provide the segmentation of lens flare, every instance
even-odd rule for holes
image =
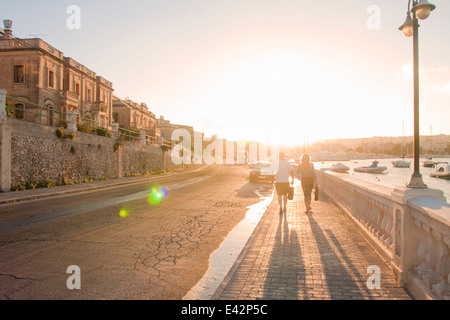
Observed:
[[[126,209],[121,209],[119,212],[120,217],[124,218],[125,217],[129,214],[128,213]]]
[[[168,194],[169,193],[167,188],[163,187],[161,189],[162,193],[163,191],[164,198],[167,198]]]
[[[150,204],[155,205],[159,204],[160,202],[168,196],[168,192],[167,188],[157,186],[153,186],[150,191],[150,195],[148,196],[148,200]]]

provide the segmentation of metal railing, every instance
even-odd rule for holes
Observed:
[[[8,116],[14,118],[37,123],[47,125],[52,125],[56,126],[67,121],[67,113],[48,107],[39,105],[34,103],[15,98],[14,97],[6,96],[7,99],[6,110]],[[16,102],[13,104],[10,102],[12,101]]]
[[[118,135],[117,137],[122,140],[128,141],[132,141],[139,142],[141,138],[141,135],[140,131],[136,130],[129,129],[122,127],[119,126],[118,131]]]

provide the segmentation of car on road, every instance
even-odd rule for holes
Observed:
[[[254,164],[254,165],[250,172],[250,181],[251,183],[260,182],[268,182],[273,184],[275,179],[275,171],[271,162],[267,161],[259,161]]]

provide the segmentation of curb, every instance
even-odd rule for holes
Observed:
[[[86,185],[83,189],[83,187],[72,189],[69,185],[65,186],[58,186],[46,189],[45,188],[33,190],[43,190],[41,194],[34,194],[26,195],[20,194],[21,192],[25,192],[28,190],[20,191],[11,191],[3,194],[6,199],[2,199],[2,195],[0,192],[0,205],[11,204],[16,204],[22,202],[42,199],[60,196],[64,195],[81,193],[118,187],[125,185],[130,185],[148,182],[152,181],[153,176],[148,176],[148,179],[143,178],[133,181],[120,181],[108,183],[93,185]],[[167,177],[173,175],[173,173],[163,173],[158,177]],[[67,190],[51,190],[58,187],[61,188],[67,187]],[[13,193],[18,197],[7,197]],[[92,183],[98,183],[105,180],[101,180]],[[84,183],[80,184],[75,185],[77,186],[83,186]],[[119,178],[122,179],[128,179],[126,178]]]
[[[185,170],[176,172],[166,172],[159,174],[152,174],[145,176],[116,178],[109,180],[97,180],[87,183],[83,183],[72,185],[65,185],[48,188],[40,188],[31,190],[15,191],[11,191],[3,193],[0,193],[0,205],[15,204],[22,202],[42,199],[77,193],[87,192],[110,188],[119,187],[125,185],[130,185],[148,182],[157,177],[167,178],[177,174],[181,174],[193,170],[199,170],[208,167],[203,165],[198,167],[194,166]],[[54,190],[57,188],[61,190]],[[27,192],[31,194],[26,195]]]
[[[238,257],[232,266],[223,280],[215,291],[211,296],[210,300],[218,300],[220,296],[230,281],[233,277],[236,271],[239,267],[247,252],[254,240],[264,222],[268,217],[270,211],[275,210],[278,205],[276,196],[274,196],[271,202],[263,214],[263,216],[260,220],[247,241],[245,245],[241,251]]]

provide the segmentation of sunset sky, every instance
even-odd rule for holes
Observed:
[[[196,130],[230,139],[247,139],[280,140],[287,143],[313,142],[323,139],[402,135],[402,121],[406,135],[413,135],[413,80],[412,75],[413,45],[412,38],[406,38],[398,28],[406,18],[408,0],[318,0],[314,1],[292,0],[214,0],[44,1],[18,0],[1,3],[0,20],[13,19],[13,32],[16,37],[27,38],[37,36],[112,82],[117,96],[145,103],[158,117],[162,115],[174,123],[192,125]],[[450,134],[450,0],[429,0],[437,6],[428,19],[420,22],[420,62],[421,134]],[[77,5],[80,9],[80,29],[69,29],[67,7]]]

